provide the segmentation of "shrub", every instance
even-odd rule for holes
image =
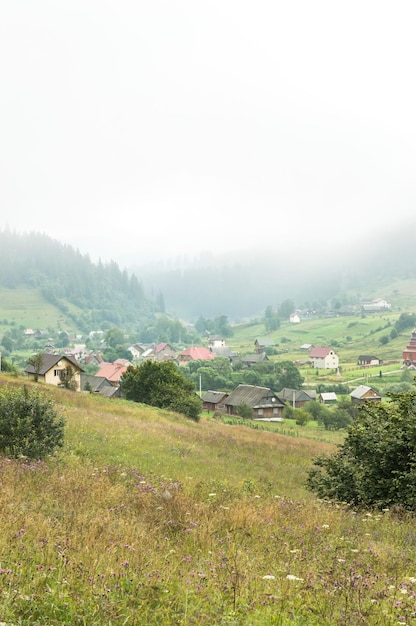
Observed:
[[[308,422],[311,416],[309,412],[303,409],[296,409],[294,413],[296,424],[300,426],[305,426]]]
[[[253,410],[251,406],[245,403],[241,403],[237,408],[237,411],[239,416],[245,419],[252,419],[253,415]]]
[[[21,388],[6,386],[0,389],[0,453],[12,457],[27,457],[37,459],[41,459],[63,445],[64,435],[64,420],[58,417],[52,401],[36,390],[31,390],[26,387]]]
[[[328,457],[318,457],[314,462],[315,467],[309,473],[307,486],[320,497],[347,502],[354,506],[385,508],[397,505],[416,512],[416,386],[410,390],[400,393],[388,393],[389,401],[377,403],[369,401],[360,409],[356,418],[349,428],[346,439],[335,455]]]

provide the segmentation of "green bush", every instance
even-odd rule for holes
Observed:
[[[41,459],[63,445],[64,435],[64,420],[58,417],[52,401],[37,390],[25,388],[6,386],[0,389],[0,454],[15,458],[22,457]]]
[[[397,505],[416,512],[416,389],[413,385],[411,390],[400,393],[387,393],[389,401],[377,402],[368,401],[359,411],[355,419],[349,428],[346,439],[335,455],[328,457],[318,457],[314,462],[315,467],[309,472],[307,486],[320,497],[346,502],[354,506],[385,508]]]
[[[123,395],[126,399],[178,412],[197,421],[199,418],[202,407],[202,400],[196,395],[194,383],[185,377],[182,371],[171,361],[165,361],[159,362],[147,360],[141,365],[128,367],[120,382],[120,387]]]

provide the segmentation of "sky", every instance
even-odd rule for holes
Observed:
[[[125,266],[209,251],[215,254],[263,249],[316,250],[323,244],[332,255],[343,243],[414,221],[416,202],[416,83],[414,74],[416,5],[413,1],[248,0],[1,0],[0,13],[0,228],[41,232],[90,254],[93,259],[116,260]]]

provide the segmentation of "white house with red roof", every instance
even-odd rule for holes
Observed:
[[[338,355],[334,352],[332,348],[328,347],[313,347],[309,353],[309,358],[312,363],[312,367],[319,369],[337,369],[339,365],[339,359]]]
[[[190,361],[201,360],[212,360],[217,356],[207,348],[203,347],[192,347],[185,350],[178,355],[178,362],[180,365],[186,363]]]

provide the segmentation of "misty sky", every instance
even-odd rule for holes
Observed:
[[[211,250],[215,253],[259,246],[300,249],[326,240],[332,252],[342,241],[414,218],[416,205],[416,85],[414,67],[416,53],[415,2],[307,0],[300,1],[188,0],[1,0],[0,9],[0,228],[43,232],[103,259],[113,258],[124,264]]]

